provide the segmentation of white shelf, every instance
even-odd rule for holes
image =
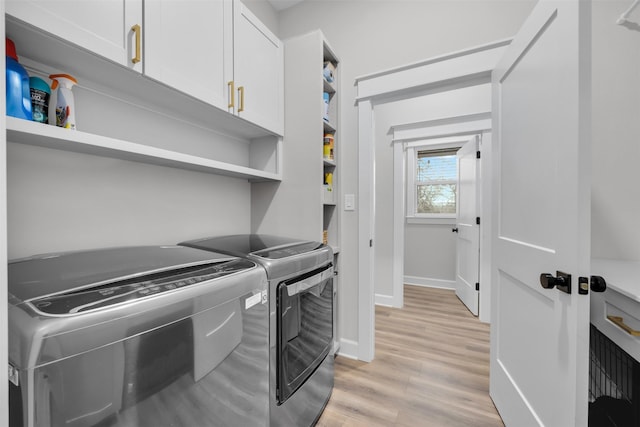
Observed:
[[[328,158],[323,158],[324,167],[325,166],[332,167],[336,167],[337,164],[336,164],[335,160],[327,159]]]
[[[55,149],[156,165],[247,179],[257,181],[280,181],[282,177],[278,174],[213,160],[117,139],[92,134],[80,131],[75,131],[6,116],[7,141]]]
[[[334,83],[328,82],[323,76],[323,86],[324,92],[326,92],[332,94],[336,92],[336,87],[335,89]]]
[[[323,204],[326,205],[336,205],[336,199],[335,192],[332,188],[332,190],[328,190],[326,185],[324,186],[323,187]]]
[[[324,131],[327,132],[334,133],[336,132],[336,128],[329,122],[323,119],[323,123]]]

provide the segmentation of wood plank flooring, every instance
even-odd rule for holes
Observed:
[[[476,319],[457,298],[454,291],[411,286],[405,287],[405,304],[403,309],[376,307],[376,350],[374,362],[366,363],[338,356],[335,367],[335,386],[330,400],[317,425],[323,427],[354,426],[392,426],[413,427],[448,426],[499,427],[504,426],[489,396],[489,326]]]

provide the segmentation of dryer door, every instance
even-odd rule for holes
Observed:
[[[277,396],[279,405],[284,403],[306,380],[329,353],[333,337],[333,265],[329,265],[304,275],[281,283],[277,289],[277,311],[278,315],[277,334],[278,338],[277,369]]]

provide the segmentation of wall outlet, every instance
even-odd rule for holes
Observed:
[[[347,211],[354,211],[355,209],[355,195],[353,194],[345,194],[344,197],[344,210]]]

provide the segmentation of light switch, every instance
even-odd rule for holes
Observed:
[[[355,195],[353,194],[345,194],[344,199],[344,210],[347,211],[354,211],[355,209]]]

